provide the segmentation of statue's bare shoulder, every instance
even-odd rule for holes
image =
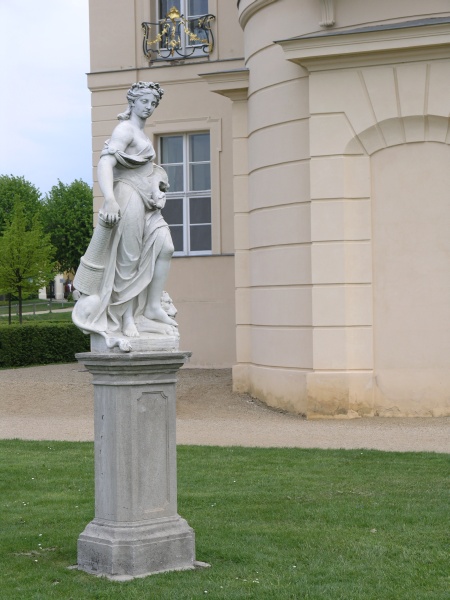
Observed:
[[[109,143],[110,148],[116,151],[124,151],[132,144],[135,139],[136,131],[132,124],[127,121],[121,121],[115,128],[112,133]]]

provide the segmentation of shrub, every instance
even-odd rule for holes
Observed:
[[[75,361],[75,353],[90,351],[90,336],[85,335],[71,323],[63,322],[46,322],[28,323],[21,325],[0,325],[0,367],[18,367],[30,365],[40,365]]]

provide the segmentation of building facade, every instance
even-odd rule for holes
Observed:
[[[174,185],[168,197],[167,215],[177,247],[168,288],[178,309],[183,347],[194,350],[193,366],[233,366],[233,386],[275,407],[310,416],[436,416],[450,413],[450,175],[449,164],[450,64],[450,7],[447,0],[431,0],[425,5],[418,0],[239,0],[181,0],[177,2],[100,0],[91,3],[91,71],[88,84],[92,92],[94,165],[124,103],[125,91],[134,80],[159,81],[166,93],[147,130]],[[144,49],[141,24],[162,20],[174,4],[190,21],[177,47],[180,53],[168,56],[170,30],[160,30],[160,55],[148,50],[155,38],[148,31]],[[214,43],[203,53],[201,24],[196,17],[209,14]],[[97,208],[102,200],[96,188]]]
[[[90,2],[90,28],[91,62],[88,85],[92,93],[92,119],[95,213],[101,207],[102,199],[96,176],[96,167],[104,143],[117,123],[117,115],[125,109],[127,89],[136,81],[156,81],[164,90],[165,94],[153,117],[147,121],[146,131],[155,148],[158,162],[164,165],[169,174],[171,186],[165,216],[171,224],[177,252],[173,260],[167,288],[178,311],[177,319],[182,333],[182,346],[192,351],[191,366],[231,367],[236,361],[235,338],[233,207],[232,136],[232,107],[229,99],[210,93],[208,85],[198,74],[243,67],[243,40],[242,31],[236,17],[236,6],[229,12],[227,3],[216,0],[175,1],[153,0],[96,0]],[[141,23],[157,23],[174,4],[185,14],[195,9],[204,14],[211,13],[214,17],[211,27],[215,43],[209,53],[201,51],[183,59],[183,48],[167,61],[150,50],[160,45],[152,44],[148,53],[144,52],[144,32]],[[148,42],[160,32],[155,25],[151,25]],[[175,33],[183,38],[184,28]]]

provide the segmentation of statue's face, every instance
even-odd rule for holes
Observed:
[[[132,112],[133,112],[138,116],[145,119],[152,115],[157,105],[157,101],[153,93],[149,92],[143,94],[137,98],[131,108]]]

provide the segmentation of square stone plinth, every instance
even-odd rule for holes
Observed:
[[[95,517],[80,536],[78,542],[78,568],[90,573],[116,579],[139,577],[161,572],[194,568],[195,554],[195,539],[193,530],[177,513],[176,432],[176,384],[178,371],[190,354],[186,352],[157,352],[99,353],[91,352],[77,355],[77,359],[93,374],[94,395],[95,473]]]
[[[185,570],[194,568],[195,554],[195,545],[194,532],[183,518],[178,516],[145,523],[112,523],[94,519],[78,538],[78,568],[92,574],[105,576],[112,579],[124,579],[144,576],[172,570]]]

